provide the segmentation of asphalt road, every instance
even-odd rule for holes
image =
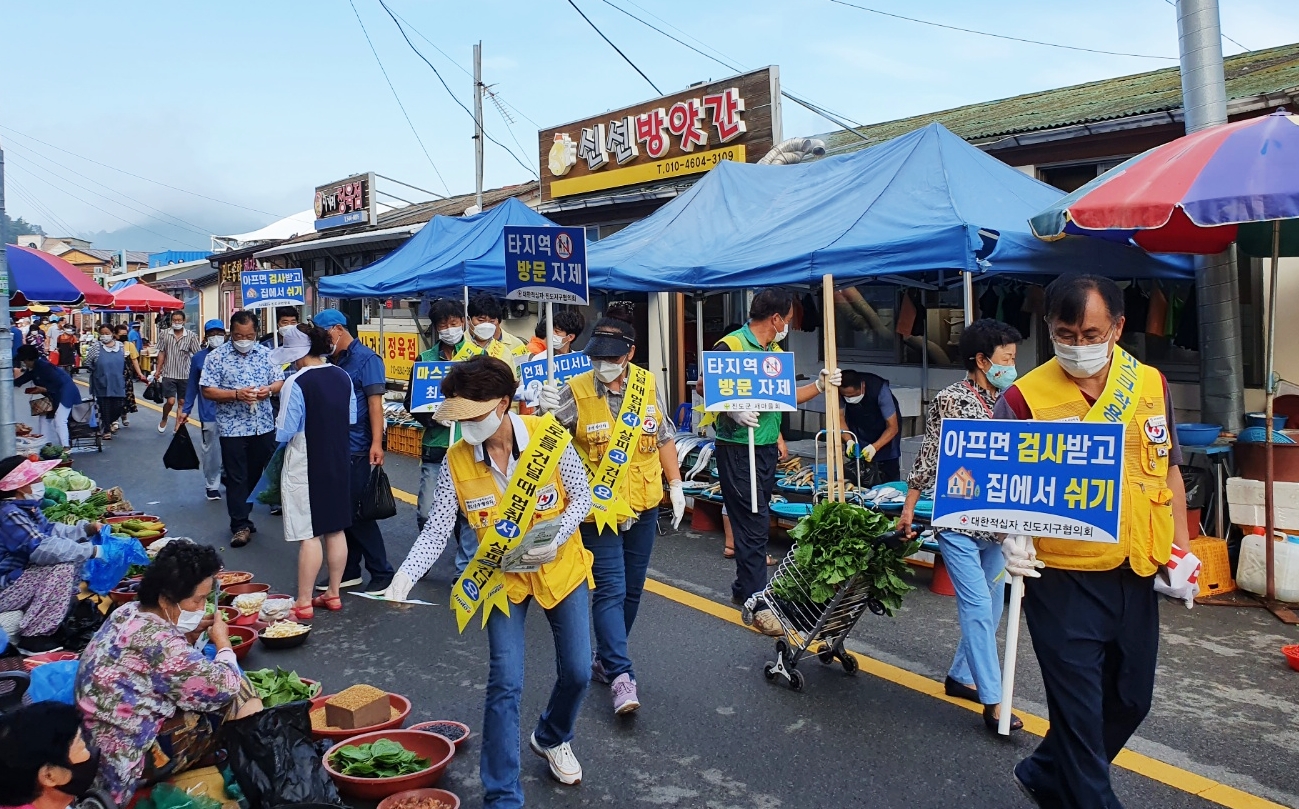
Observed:
[[[524,753],[523,776],[529,805],[550,807],[658,805],[688,807],[968,807],[974,809],[1030,806],[1013,785],[1010,769],[1039,742],[1030,732],[1006,741],[989,736],[976,713],[936,696],[957,638],[954,600],[929,593],[924,572],[898,618],[863,617],[849,646],[866,657],[864,670],[853,677],[811,660],[803,664],[807,686],[801,694],[765,681],[760,669],[772,656],[772,641],[738,625],[726,596],[733,567],[720,556],[721,537],[683,531],[660,537],[650,571],[658,593],[646,594],[632,639],[643,708],[631,718],[614,718],[606,686],[591,684],[573,745],[585,772],[581,787],[561,787],[549,779],[543,760]],[[1166,607],[1156,708],[1113,773],[1117,792],[1128,807],[1299,807],[1299,677],[1285,668],[1276,648],[1299,637],[1259,610]],[[298,649],[272,653],[255,647],[246,662],[249,668],[279,665],[321,680],[330,692],[361,681],[405,695],[415,704],[411,720],[457,719],[479,729],[487,668],[487,638],[473,624],[460,636],[446,603],[453,575],[449,553],[412,592],[436,607],[401,607],[347,597],[341,614],[318,612],[310,642]],[[131,503],[162,515],[171,533],[221,547],[229,568],[250,570],[278,591],[293,592],[297,548],[281,540],[279,521],[259,506],[254,515],[259,532],[247,548],[230,549],[224,503],[204,501],[200,473],[166,471],[160,462],[169,437],[156,433],[157,413],[143,409],[102,455],[77,455],[76,466],[100,482],[123,486]],[[542,708],[553,680],[553,648],[544,618],[536,611],[529,620],[528,671],[522,707],[524,739]],[[473,807],[479,802],[478,746],[472,739],[450,766],[443,783]],[[1026,629],[1022,638],[1018,709],[1045,718],[1044,700]],[[394,566],[400,563],[415,536],[414,508],[400,502],[398,515],[382,524]],[[390,455],[387,469],[395,488],[415,493],[419,467],[413,459]],[[1044,721],[1026,717],[1030,730],[1044,730]]]

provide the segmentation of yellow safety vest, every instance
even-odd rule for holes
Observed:
[[[646,374],[648,380],[646,418],[640,426],[640,433],[617,495],[626,502],[637,514],[658,506],[663,497],[661,460],[659,454],[658,431],[663,415],[657,411],[656,381],[653,374],[632,366],[636,370]],[[597,393],[593,371],[589,371],[568,380],[577,405],[577,424],[574,431],[574,443],[591,470],[599,467],[611,440],[613,417],[606,399]],[[593,521],[593,515],[588,515],[587,521]]]
[[[1038,558],[1051,568],[1092,571],[1116,569],[1126,560],[1137,575],[1152,576],[1170,557],[1174,531],[1172,511],[1172,490],[1166,485],[1171,447],[1170,426],[1166,422],[1166,403],[1162,378],[1158,370],[1132,361],[1138,376],[1135,393],[1124,413],[1126,417],[1123,486],[1120,515],[1120,536],[1117,544],[1035,537]],[[1034,419],[1050,421],[1075,420],[1096,421],[1107,402],[1104,394],[1094,406],[1088,404],[1077,386],[1054,358],[1018,380],[1015,385],[1030,408]],[[1117,351],[1111,370],[1119,362]]]
[[[575,532],[559,549],[556,559],[533,573],[505,573],[506,593],[511,603],[519,604],[531,595],[542,608],[552,609],[584,582],[594,587],[591,569],[593,556],[583,545],[579,533]],[[461,510],[482,541],[488,530],[495,522],[502,492],[487,464],[476,461],[474,446],[460,439],[449,448],[446,457]],[[532,522],[558,517],[567,507],[568,502],[560,476],[557,471],[552,481],[542,488]],[[532,431],[540,421],[539,417],[522,416],[524,424]],[[525,532],[532,527],[520,526]]]

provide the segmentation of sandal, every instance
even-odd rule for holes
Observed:
[[[724,548],[723,553],[723,557],[727,559],[733,559],[735,556],[735,552],[733,548]]]
[[[999,735],[999,720],[994,714],[995,705],[985,705],[982,714],[984,722],[986,728],[995,735]],[[1010,731],[1018,731],[1023,729],[1023,723],[1020,717],[1012,713],[1010,723]]]
[[[291,617],[297,621],[308,621],[314,619],[314,611],[313,606],[301,607],[295,605],[291,610]],[[314,606],[314,598],[313,603]]]
[[[321,595],[312,599],[312,607],[319,607],[331,611],[340,611],[344,608],[340,596],[331,597],[326,595]]]

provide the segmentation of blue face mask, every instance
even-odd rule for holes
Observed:
[[[1014,384],[1017,378],[1017,368],[1013,365],[1000,365],[993,363],[985,373],[988,382],[998,389],[1004,391]]]

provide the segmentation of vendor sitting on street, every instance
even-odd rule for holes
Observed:
[[[255,714],[263,707],[251,684],[242,676],[231,645],[227,627],[219,612],[204,616],[216,573],[221,569],[221,558],[214,547],[180,540],[168,542],[145,572],[138,588],[138,600],[116,609],[83,652],[75,686],[76,699],[92,739],[103,755],[99,782],[119,805],[125,806],[139,787],[163,781],[189,769],[214,750],[221,723]],[[205,630],[216,651],[213,661],[192,646],[196,633]]]
[[[900,481],[900,455],[901,441],[897,400],[884,377],[844,368],[840,390],[841,404],[843,408],[845,428],[855,436],[857,446],[848,448],[850,457],[859,457],[867,463],[876,463],[881,475],[880,482]]]
[[[48,701],[25,706],[0,716],[0,806],[30,809],[65,809],[90,790],[98,771],[100,753],[86,742],[79,710],[74,706]]]
[[[67,615],[84,563],[96,553],[96,547],[88,541],[101,529],[98,522],[80,521],[73,525],[49,522],[41,508],[44,489],[41,476],[59,464],[59,460],[32,462],[19,455],[0,460],[0,614],[21,612],[16,634],[23,637],[37,637],[53,634]]]
[[[460,625],[478,624],[477,610],[488,610],[486,625],[490,654],[480,766],[485,808],[524,806],[520,766],[520,703],[523,689],[527,611],[534,601],[545,612],[553,635],[558,672],[547,706],[530,737],[529,748],[548,762],[553,778],[568,785],[581,783],[582,770],[569,745],[591,672],[590,603],[592,555],[583,545],[579,527],[592,506],[590,481],[569,435],[553,417],[520,416],[510,412],[515,390],[514,373],[508,362],[481,355],[454,365],[442,382],[443,401],[434,418],[456,422],[464,438],[452,444],[441,467],[429,520],[384,596],[391,600],[406,600],[414,581],[423,577],[446,548],[459,512],[468,516],[480,539],[479,549],[462,578],[452,588],[452,599]],[[491,556],[493,547],[517,547],[509,540],[532,531],[538,523],[554,520],[553,540],[526,550],[503,571]],[[497,608],[488,600],[496,586],[509,603]],[[519,503],[521,523],[512,523],[501,515]],[[515,564],[530,572],[507,572]],[[508,538],[496,531],[504,522]]]

